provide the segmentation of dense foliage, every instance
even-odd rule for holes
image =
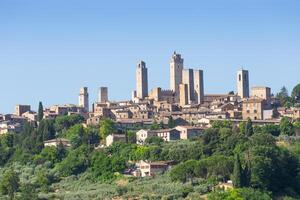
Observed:
[[[251,120],[236,126],[228,121],[217,121],[198,138],[166,143],[160,138],[155,137],[147,139],[144,146],[135,145],[135,129],[122,131],[126,136],[128,142],[117,142],[106,148],[101,148],[100,141],[104,140],[107,135],[118,131],[113,121],[105,119],[96,127],[90,126],[86,127],[82,125],[83,117],[76,115],[58,117],[54,120],[41,120],[38,125],[27,123],[20,134],[9,134],[0,136],[0,191],[4,198],[17,199],[53,199],[57,198],[70,199],[97,199],[120,197],[127,198],[150,199],[199,199],[208,194],[208,199],[269,199],[280,196],[289,196],[293,198],[299,198],[300,185],[299,170],[300,140],[291,137],[299,125],[298,121],[293,122],[287,118],[283,118],[280,125],[253,126]],[[165,174],[150,178],[128,178],[122,175],[126,169],[132,169],[135,161],[141,160],[157,161],[166,160],[172,160],[175,164],[170,171]],[[43,141],[56,138],[56,137],[69,139],[73,147],[67,148],[61,144],[56,147],[44,147]],[[215,189],[219,182],[226,182],[231,179],[236,189],[226,191]],[[159,127],[164,125],[155,123],[153,127]],[[170,127],[174,126],[171,118],[171,123],[167,125]]]

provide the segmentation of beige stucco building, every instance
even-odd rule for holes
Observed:
[[[271,88],[262,86],[255,86],[257,87],[252,87],[251,90],[251,97],[259,98],[263,99],[268,100],[271,98]]]
[[[264,118],[264,110],[268,110],[269,108],[269,107],[266,100],[259,98],[247,98],[249,99],[244,99],[242,105],[242,113],[243,119],[247,119],[249,118],[252,120],[263,120]]]
[[[31,106],[29,105],[16,105],[15,108],[15,115],[20,116],[22,116],[22,114],[31,110]]]

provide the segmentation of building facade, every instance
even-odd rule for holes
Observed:
[[[237,90],[238,96],[240,96],[242,98],[249,98],[249,74],[248,70],[242,70],[244,69],[237,71]]]
[[[271,97],[271,88],[262,86],[263,87],[261,87],[255,86],[257,87],[252,87],[251,90],[251,97],[261,98],[262,99],[269,100]]]
[[[81,89],[80,87],[79,100],[79,106],[85,108],[83,109],[87,112],[89,112],[89,99],[88,88],[86,87],[82,87]]]
[[[99,90],[98,102],[103,103],[108,102],[108,88],[106,87],[100,87]]]
[[[203,104],[204,102],[204,81],[203,70],[194,70],[194,99],[196,104]]]
[[[188,103],[191,104],[194,100],[194,76],[193,69],[183,69],[182,72],[182,84],[186,84],[188,88]]]
[[[31,106],[29,105],[16,105],[15,108],[15,115],[20,116],[22,116],[22,114],[31,110]]]
[[[243,119],[247,119],[249,118],[252,120],[262,120],[265,118],[264,115],[264,110],[269,110],[266,100],[258,98],[251,98],[247,99],[244,99],[243,103],[242,104],[242,115]]]
[[[181,55],[174,52],[174,54],[172,56],[170,63],[170,88],[174,93],[175,91],[175,95],[177,102],[179,99],[179,86],[182,82],[182,73],[184,60],[185,59],[181,58]]]
[[[146,66],[146,63],[144,61],[140,61],[137,66],[136,73],[136,97],[142,99],[143,99],[148,96],[148,74]]]
[[[180,94],[179,103],[181,107],[182,107],[188,104],[189,103],[188,94],[188,85],[186,84],[180,84],[180,92],[179,92]]]

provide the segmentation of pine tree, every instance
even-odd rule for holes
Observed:
[[[38,120],[40,123],[43,119],[44,114],[43,113],[43,107],[42,102],[39,102],[38,115]]]
[[[243,180],[242,182],[243,177],[242,179],[243,171],[241,165],[240,158],[238,154],[235,155],[235,160],[233,174],[233,184],[235,188],[241,188],[243,186],[242,184]]]

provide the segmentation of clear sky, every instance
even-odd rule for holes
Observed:
[[[90,102],[96,101],[98,86],[108,86],[110,99],[121,100],[130,98],[131,92],[135,87],[135,70],[136,64],[140,59],[145,60],[148,68],[149,82],[149,88],[160,86],[165,89],[169,89],[169,60],[174,49],[184,57],[185,67],[194,68],[203,68],[205,77],[205,93],[224,93],[236,89],[235,80],[235,72],[242,67],[250,71],[250,86],[262,85],[271,87],[275,94],[284,84],[290,91],[300,80],[300,0],[187,0],[183,1],[171,0],[117,0],[0,0],[0,113],[7,113],[12,112],[15,104],[31,104],[33,108],[37,109],[38,101],[43,101],[44,105],[71,103],[77,103],[80,86],[89,86]]]

